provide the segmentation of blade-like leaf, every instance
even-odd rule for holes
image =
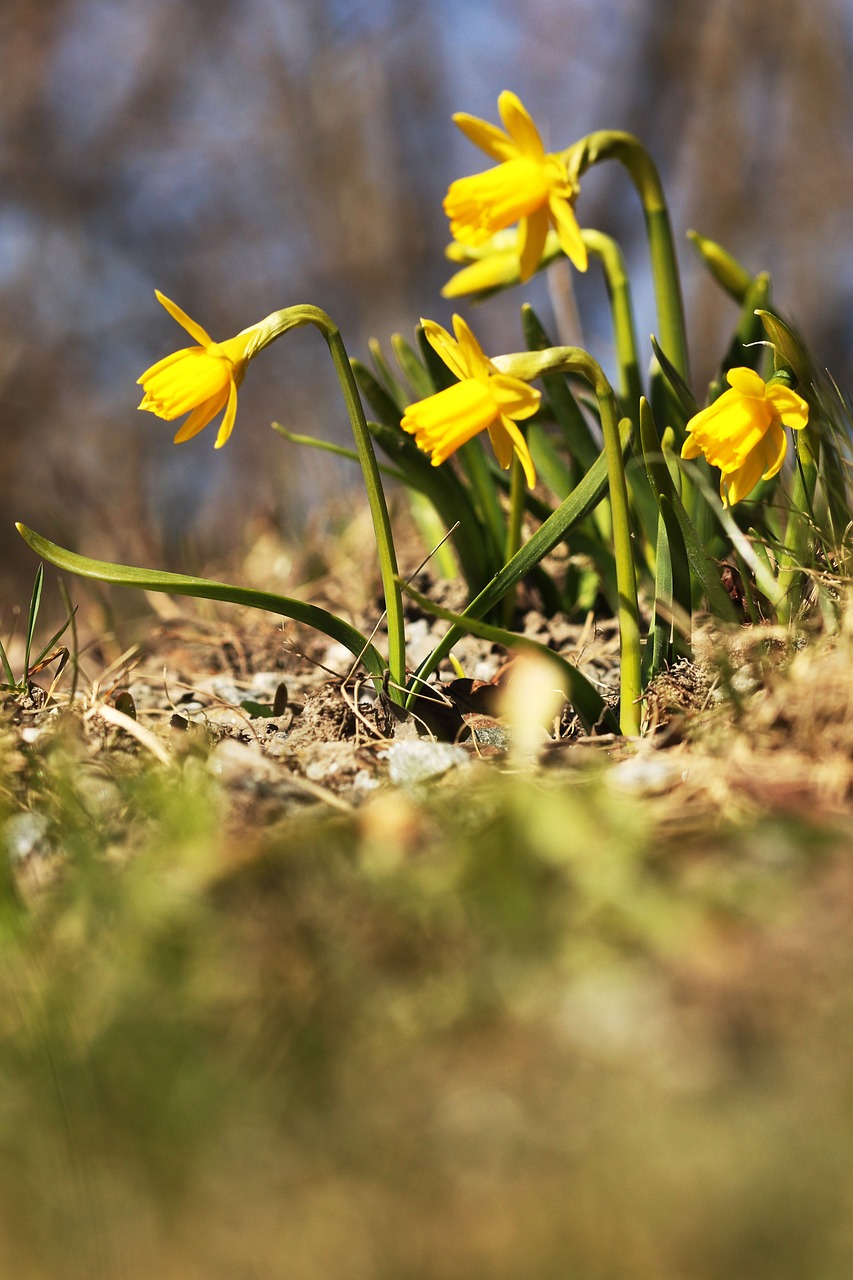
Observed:
[[[360,459],[356,450],[325,440],[291,431],[280,423],[272,421],[271,426],[274,431],[287,441],[305,447],[314,448],[358,463]],[[383,464],[378,464],[381,472],[390,478],[403,483],[407,483],[407,479],[403,472]]]
[[[7,687],[14,688],[16,684],[15,678],[4,647],[0,641],[0,659],[6,679]]]
[[[494,561],[474,507],[462,482],[452,469],[433,467],[428,457],[414,443],[413,438],[397,428],[371,421],[367,424],[375,441],[403,472],[406,484],[422,493],[430,500],[448,529],[459,526],[452,536],[469,589],[477,591],[494,571]]]
[[[641,437],[644,457],[653,491],[656,497],[666,528],[672,566],[673,586],[673,599],[689,617],[691,605],[690,580],[684,561],[684,557],[701,585],[710,606],[715,615],[726,620],[736,620],[731,601],[725,591],[675,487],[663,457],[659,439],[650,407],[643,398],[640,411]]]
[[[380,420],[388,426],[399,427],[402,412],[372,371],[358,359],[353,358],[350,363],[360,390]]]
[[[549,374],[542,377],[547,400],[555,418],[563,433],[569,451],[584,473],[594,464],[598,450],[587,422],[564,374]],[[524,304],[521,310],[522,328],[528,351],[540,351],[555,346],[530,304]]]
[[[120,565],[88,558],[60,547],[19,523],[17,528],[26,543],[43,559],[62,569],[86,578],[140,589],[221,601],[262,610],[294,619],[341,643],[363,664],[377,684],[381,684],[388,665],[366,637],[345,621],[319,607],[291,598],[196,577],[138,567]]]
[[[391,343],[397,362],[405,376],[411,384],[417,397],[424,398],[434,393],[434,387],[431,378],[417,354],[412,347],[401,334],[394,334],[391,339]]]
[[[72,623],[73,619],[73,614],[76,614],[77,608],[76,606],[72,613],[39,652],[31,662],[28,668],[28,672],[36,667],[41,663],[48,653],[52,651],[57,642],[61,638]]]
[[[24,679],[29,671],[31,647],[39,610],[43,587],[44,567],[41,563],[37,570],[33,589],[31,597],[25,645],[24,672]]]
[[[699,410],[699,406],[686,383],[675,367],[665,354],[654,336],[651,339],[652,348],[666,379],[688,416],[694,416]]]
[[[608,480],[606,459],[603,452],[575,489],[468,606],[461,616],[466,619],[481,617],[497,604],[510,589],[533,569],[570,531],[593,510],[606,492]],[[459,625],[453,625],[418,670],[415,676],[423,681],[450,651],[465,632]],[[619,425],[623,452],[630,442],[631,428],[629,420],[623,420]]]
[[[577,667],[543,644],[500,627],[490,625],[468,615],[461,615],[436,604],[406,583],[401,583],[402,589],[426,611],[453,624],[464,633],[469,633],[511,649],[527,650],[541,655],[558,667],[568,686],[569,699],[588,733],[599,727],[615,733],[619,731],[615,716],[601,695]]]
[[[408,391],[396,377],[377,339],[370,338],[368,345],[378,378],[383,387],[402,413],[410,400]]]

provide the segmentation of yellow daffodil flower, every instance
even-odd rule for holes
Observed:
[[[761,479],[770,479],[778,473],[786,457],[787,439],[784,428],[802,429],[808,422],[808,404],[781,380],[767,383],[752,369],[741,367],[729,370],[726,376],[730,386],[714,403],[699,412],[687,424],[688,437],[683,446],[681,457],[691,459],[703,454],[709,463],[721,470],[721,497],[724,504],[730,506],[744,499]]]
[[[441,293],[444,298],[460,297],[511,286],[520,283],[519,258],[519,233],[517,229],[506,229],[496,233],[480,246],[464,245],[455,240],[446,247],[445,256],[451,261],[464,264],[443,286]],[[543,268],[562,253],[556,230],[550,229],[537,267]]]
[[[223,447],[232,432],[237,408],[237,391],[243,379],[248,361],[269,341],[268,320],[251,327],[223,343],[215,343],[204,329],[161,293],[156,290],[156,297],[170,314],[200,345],[182,349],[164,358],[147,369],[138,380],[145,393],[139,408],[167,420],[174,420],[190,410],[189,416],[175,435],[174,442],[181,443],[193,437],[225,408],[214,447]]]
[[[535,484],[535,470],[527,443],[515,422],[535,414],[542,395],[523,381],[500,372],[484,353],[466,322],[457,314],[453,318],[455,339],[437,323],[427,320],[422,321],[426,337],[435,351],[459,380],[453,385],[409,406],[401,422],[402,429],[414,435],[418,446],[431,455],[434,467],[440,465],[462,445],[482,431],[487,430],[501,468],[508,469],[514,453],[519,459],[530,488]]]
[[[452,117],[465,136],[499,163],[496,168],[452,182],[444,202],[444,210],[450,220],[451,235],[463,244],[479,246],[497,232],[519,222],[519,275],[522,283],[530,278],[540,263],[550,225],[555,227],[561,248],[579,271],[587,270],[587,254],[573,210],[580,189],[562,156],[546,152],[535,123],[516,95],[506,90],[499,96],[498,107],[506,132],[488,122],[461,112]]]

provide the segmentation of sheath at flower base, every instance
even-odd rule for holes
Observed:
[[[436,322],[422,320],[425,335],[433,348],[459,381],[451,386],[409,406],[401,421],[402,429],[414,435],[417,445],[431,456],[433,466],[441,465],[462,445],[486,429],[501,468],[509,469],[514,453],[518,458],[530,488],[536,484],[535,470],[528,445],[516,422],[532,416],[540,405],[541,393],[519,379],[500,373],[484,353],[466,322],[456,314],[453,318],[455,339]]]
[[[477,247],[497,232],[519,222],[519,272],[522,283],[533,275],[541,259],[550,225],[555,227],[563,251],[580,272],[587,269],[587,256],[573,208],[580,187],[570,174],[564,159],[556,153],[546,153],[535,123],[516,95],[504,90],[497,103],[506,132],[488,122],[462,112],[452,118],[467,138],[499,163],[495,168],[453,181],[443,204],[453,237],[461,243]]]
[[[174,443],[181,443],[195,436],[224,409],[225,413],[218,432],[215,448],[223,447],[232,432],[237,410],[237,391],[243,379],[248,362],[270,339],[268,321],[262,321],[223,343],[215,343],[203,328],[189,317],[173,302],[157,291],[156,297],[170,314],[200,345],[179,350],[151,366],[138,380],[145,393],[139,408],[166,420],[173,420],[189,412],[189,416],[176,433]]]
[[[682,458],[691,459],[703,454],[709,464],[721,470],[720,494],[724,505],[731,506],[747,497],[760,480],[773,478],[782,467],[787,451],[786,426],[798,430],[804,428],[808,421],[808,403],[782,381],[765,382],[755,371],[742,367],[729,370],[726,376],[730,386],[714,403],[702,410],[687,423],[688,437],[682,449]]]

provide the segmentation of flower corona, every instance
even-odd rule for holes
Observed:
[[[418,446],[431,455],[434,467],[443,463],[462,445],[486,429],[501,467],[507,470],[515,453],[531,488],[535,483],[535,471],[528,444],[515,422],[531,417],[539,408],[541,393],[519,379],[500,372],[484,353],[466,322],[456,314],[453,318],[455,339],[437,323],[427,320],[422,321],[426,339],[459,381],[451,386],[410,405],[402,418],[401,427],[414,436]]]
[[[156,297],[169,313],[199,344],[176,352],[160,360],[145,371],[138,380],[145,393],[139,408],[166,420],[173,420],[189,412],[189,416],[176,433],[174,443],[181,443],[195,436],[224,409],[225,413],[218,432],[215,447],[223,447],[232,432],[237,410],[237,393],[249,361],[269,340],[269,322],[264,321],[221,343],[214,342],[204,329],[168,298],[156,290]]]
[[[443,204],[453,237],[462,244],[478,247],[499,231],[519,223],[519,275],[522,283],[530,278],[539,266],[550,225],[555,227],[563,252],[581,272],[587,269],[587,255],[573,209],[580,188],[562,155],[546,152],[533,119],[515,94],[505,90],[498,99],[499,112],[506,131],[467,113],[457,113],[452,118],[467,138],[499,163],[492,169],[453,181]]]
[[[727,371],[728,390],[686,423],[688,436],[682,449],[682,458],[693,459],[702,454],[710,464],[721,471],[720,491],[723,504],[731,506],[747,497],[761,479],[771,479],[781,469],[787,452],[787,439],[784,428],[802,429],[808,424],[809,405],[782,380],[773,379],[767,384],[753,369],[738,367]]]

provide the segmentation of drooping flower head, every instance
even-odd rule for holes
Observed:
[[[742,367],[730,369],[726,375],[730,388],[709,406],[698,413],[687,424],[688,437],[682,449],[682,458],[691,459],[703,454],[710,464],[721,470],[721,497],[724,504],[730,506],[744,499],[761,479],[770,479],[778,473],[786,456],[787,438],[784,428],[802,429],[808,422],[808,404],[783,381],[771,380],[768,384],[752,369]]]
[[[516,422],[532,416],[540,405],[541,393],[519,379],[500,372],[484,353],[466,322],[458,315],[453,316],[455,340],[443,327],[429,320],[422,321],[425,334],[432,347],[459,380],[451,386],[409,406],[401,422],[402,429],[414,435],[417,446],[431,455],[434,467],[440,465],[462,445],[482,431],[487,430],[501,468],[509,468],[514,453],[519,459],[530,487],[535,484],[535,470],[527,443]]]
[[[174,319],[200,344],[179,350],[152,365],[138,380],[145,393],[139,408],[167,420],[173,420],[189,412],[189,416],[176,433],[174,440],[178,444],[193,437],[224,409],[225,413],[218,432],[215,447],[219,448],[226,443],[233,429],[237,406],[237,391],[243,379],[248,361],[269,341],[267,320],[251,327],[223,343],[215,343],[203,328],[184,313],[182,309],[157,290],[156,297]]]
[[[463,244],[479,246],[495,233],[518,222],[520,281],[529,280],[540,262],[550,224],[556,228],[562,250],[579,270],[586,271],[587,259],[573,207],[580,190],[563,157],[555,153],[546,153],[537,127],[516,94],[505,90],[498,99],[498,107],[505,130],[463,112],[453,115],[454,122],[471,141],[499,163],[495,168],[452,182],[444,202],[444,210],[450,220],[451,235]]]

